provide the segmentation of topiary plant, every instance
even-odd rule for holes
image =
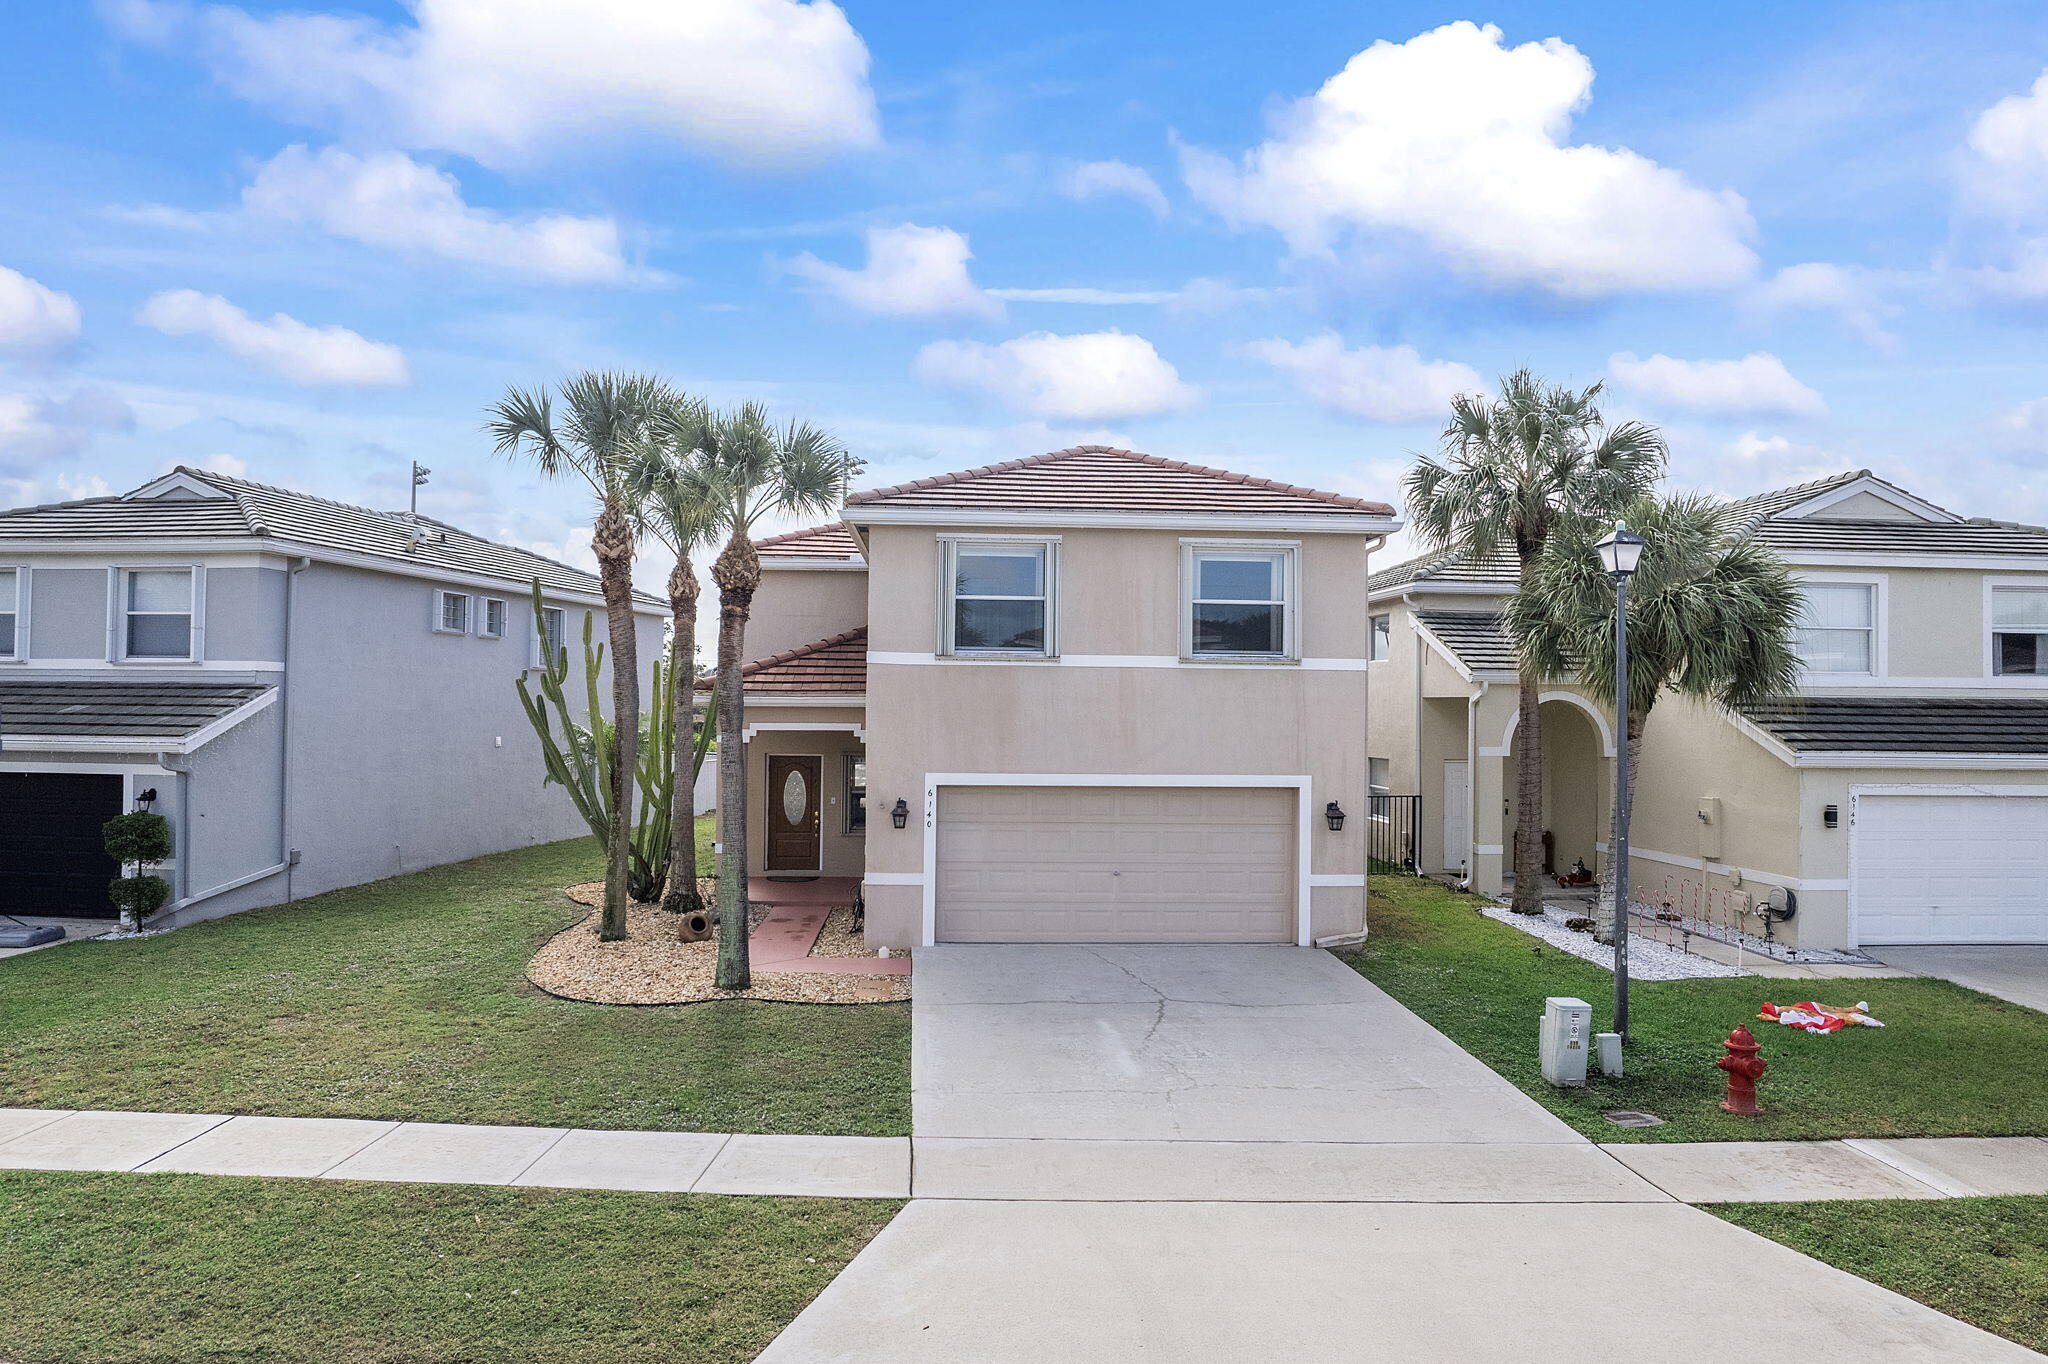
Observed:
[[[167,860],[171,855],[173,847],[169,824],[165,816],[139,810],[117,816],[104,824],[102,830],[105,849],[110,856],[123,863],[150,864]]]
[[[148,874],[120,877],[109,883],[109,898],[120,913],[137,927],[162,908],[171,895],[171,886],[163,877]]]

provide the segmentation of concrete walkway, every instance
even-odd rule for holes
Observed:
[[[1939,978],[2040,1011],[2048,1013],[2048,945],[2010,945],[2002,946],[1938,946],[1879,948],[1872,952],[1888,964],[1919,975]]]

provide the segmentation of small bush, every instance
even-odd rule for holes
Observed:
[[[171,856],[173,847],[169,824],[163,816],[147,811],[135,811],[114,817],[103,825],[103,837],[107,853],[119,862],[126,864],[147,864],[165,861]]]
[[[171,885],[163,878],[152,874],[117,878],[109,883],[109,898],[119,912],[132,917],[138,925],[162,908],[171,896]]]

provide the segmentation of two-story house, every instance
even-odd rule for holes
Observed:
[[[517,701],[514,679],[539,662],[542,637],[569,642],[575,667],[584,613],[603,609],[594,576],[424,518],[368,510],[203,471],[180,469],[124,495],[0,512],[0,912],[111,917],[101,823],[140,804],[170,818],[176,855],[161,870],[175,890],[160,924],[190,922],[478,855],[587,832],[563,792],[543,788],[537,742]],[[642,665],[662,646],[663,606],[647,597],[642,608]],[[530,583],[543,584],[543,616],[535,620]]]
[[[860,878],[870,942],[891,948],[957,941],[1314,942],[1364,929],[1367,627],[1360,610],[1371,551],[1398,525],[1387,505],[1100,446],[1086,446],[849,496],[842,523],[763,541],[746,689],[752,872]]]
[[[1793,891],[1796,914],[1775,931],[1803,947],[1850,948],[1912,943],[2048,942],[2048,530],[1957,514],[1861,470],[1740,500],[1735,506],[1802,581],[1806,606],[1794,642],[1805,668],[1800,694],[1743,714],[1671,697],[1657,704],[1646,727],[1631,829],[1631,880],[1639,907],[1716,897],[1762,900],[1774,886]],[[1422,794],[1422,870],[1465,874],[1478,891],[1499,894],[1509,877],[1516,719],[1516,657],[1496,614],[1516,579],[1510,557],[1474,562],[1440,554],[1403,562],[1372,577],[1367,611],[1373,631],[1371,758],[1376,791]],[[1611,701],[1566,681],[1542,688],[1546,839],[1555,872],[1581,861],[1599,871],[1605,858],[1615,751]]]

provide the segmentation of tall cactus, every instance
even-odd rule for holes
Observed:
[[[586,611],[583,626],[585,722],[579,722],[567,699],[568,648],[551,649],[543,637],[538,697],[531,692],[524,674],[514,682],[524,710],[539,740],[544,767],[543,784],[562,785],[595,837],[606,842],[611,830],[610,785],[611,721],[603,714],[601,677],[606,647],[593,639],[594,615]],[[665,656],[653,664],[653,703],[642,715],[635,774],[639,798],[629,845],[628,893],[635,902],[650,903],[660,898],[668,876],[671,855],[670,814],[675,768],[672,757],[675,740],[673,690],[665,682],[676,661]],[[690,777],[694,782],[708,749],[713,722],[708,711],[702,731],[694,737]],[[536,623],[543,618],[541,589],[536,579],[532,591]],[[612,936],[624,936],[622,924]]]

